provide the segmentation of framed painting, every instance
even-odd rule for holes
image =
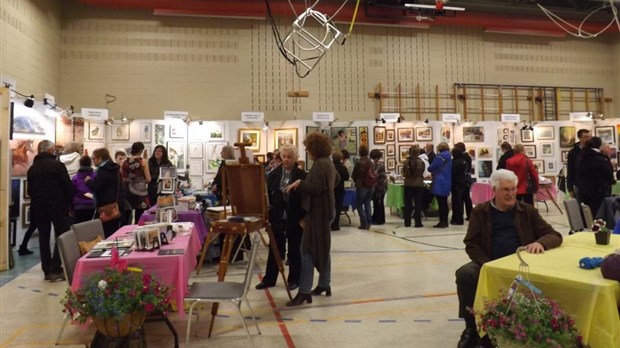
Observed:
[[[47,129],[51,129],[52,125],[46,115],[43,114],[34,108],[29,108],[19,102],[13,103],[13,114],[12,131],[18,133],[45,134]]]
[[[111,140],[121,140],[128,141],[129,139],[129,125],[130,124],[127,123],[123,124],[112,124],[111,136]]]
[[[403,165],[397,165],[396,172],[397,174],[402,175],[403,169]]]
[[[547,161],[546,164],[546,172],[550,173],[558,171],[557,170],[557,168],[556,161]]]
[[[89,122],[88,127],[88,139],[91,140],[103,140],[104,138],[105,125],[99,123]]]
[[[86,138],[85,137],[85,128],[84,119],[80,117],[76,117],[78,118],[73,118],[73,141],[79,143],[83,143]]]
[[[359,132],[359,138],[358,136],[360,146],[363,145],[367,147],[371,147],[369,145],[369,131],[367,126],[361,126],[358,128]]]
[[[540,144],[541,148],[541,156],[544,157],[553,157],[554,155],[553,143],[549,143],[542,143]]]
[[[534,134],[533,130],[526,129],[522,129],[521,132],[521,140],[523,143],[528,142],[534,142]]]
[[[305,134],[307,135],[313,132],[319,132],[329,137],[330,137],[330,130],[326,128],[327,129],[321,129],[320,127],[312,126],[306,126],[306,132]]]
[[[165,145],[165,125],[161,124],[158,124],[154,125],[155,145]]]
[[[339,150],[345,149],[352,155],[357,154],[358,150],[357,131],[357,127],[332,127],[330,131],[330,136],[332,143],[332,148]]]
[[[540,126],[535,128],[536,134],[538,140],[553,140],[555,139],[554,132],[554,127],[552,126]]]
[[[386,141],[390,142],[394,142],[395,140],[395,130],[393,129],[387,129],[386,132]]]
[[[442,142],[451,143],[452,133],[452,128],[450,127],[442,127],[441,130],[441,140]]]
[[[150,143],[152,138],[151,123],[149,122],[141,122],[140,125],[140,141],[144,143]]]
[[[501,146],[502,143],[507,142],[511,144],[515,144],[515,131],[514,129],[506,128],[500,128],[496,131],[498,132],[497,143],[498,146]]]
[[[238,142],[245,143],[250,143],[251,145],[247,148],[253,151],[259,151],[260,149],[261,133],[261,129],[238,129]]]
[[[463,142],[484,142],[484,128],[482,127],[463,127]]]
[[[569,150],[561,150],[561,158],[563,163],[565,164],[567,163]]]
[[[576,132],[574,126],[560,126],[559,128],[559,132],[560,148],[570,148],[574,147],[575,143]]]
[[[23,180],[23,196],[22,196],[24,200],[29,199],[30,199],[28,184],[28,180]]]
[[[289,128],[285,129],[274,129],[274,140],[275,144],[274,146],[274,150],[278,149],[285,145],[291,145],[297,148],[297,128]]]
[[[226,125],[219,122],[213,122],[211,121],[206,123],[207,128],[208,140],[210,142],[218,142],[225,141],[225,134],[227,134],[227,130]]]
[[[479,161],[478,162],[478,177],[481,178],[490,178],[491,175],[493,171],[493,161],[489,160],[481,160]]]
[[[21,213],[22,219],[22,227],[27,229],[30,225],[31,221],[31,214],[30,203],[23,203],[22,206],[22,215]]]
[[[386,162],[386,166],[387,170],[395,170],[396,166],[396,160],[397,159],[389,157],[391,158],[387,158]]]
[[[259,163],[264,164],[266,160],[266,156],[263,154],[256,154],[255,156],[254,154],[254,159]]]
[[[203,143],[201,142],[190,142],[189,145],[188,154],[190,159],[202,159],[203,157]]]
[[[375,126],[373,130],[374,130],[374,144],[385,144],[386,142],[386,127],[376,126]]]
[[[170,140],[167,144],[168,154],[169,159],[173,165],[176,167],[179,172],[184,172],[186,168],[185,169],[186,159],[187,161],[186,152],[186,143],[182,142],[170,142]]]
[[[532,162],[538,173],[539,174],[545,174],[545,161],[543,160],[532,160]]]
[[[401,163],[404,163],[407,159],[409,156],[409,150],[411,146],[412,145],[400,145],[399,148],[399,158]]]
[[[202,176],[203,174],[203,161],[201,160],[190,160],[189,163],[189,175],[192,176]]]
[[[416,129],[415,127],[416,137],[416,141],[419,142],[427,141],[431,141],[433,140],[432,127],[417,127]]]
[[[58,146],[64,146],[70,142],[74,141],[74,136],[73,119],[65,117],[56,117],[55,140],[55,144]]]
[[[398,142],[412,142],[415,140],[414,137],[414,129],[412,128],[398,128],[397,130],[398,138]]]
[[[26,176],[29,168],[32,166],[34,159],[37,154],[38,143],[43,140],[21,139],[8,140],[11,153],[11,176],[15,177],[20,176]]]
[[[220,143],[207,143],[206,146],[206,170],[205,168],[206,173],[216,173],[220,165],[221,161],[221,152],[223,148],[227,143],[224,142]]]
[[[387,144],[386,147],[386,155],[389,156],[395,156],[396,152],[395,151],[396,147],[395,144]]]
[[[614,127],[612,126],[604,126],[600,127],[595,127],[594,131],[594,135],[600,138],[603,144],[615,144],[615,140]]]
[[[485,159],[492,158],[492,153],[489,147],[478,147],[477,150],[477,157],[481,159]]]
[[[536,145],[523,145],[525,155],[530,158],[536,158],[537,156],[536,149]]]
[[[173,121],[178,121],[176,122],[171,122],[170,126],[169,127],[169,137],[172,138],[180,139],[185,138],[186,129],[186,125],[182,122],[177,122],[181,120],[170,120]]]

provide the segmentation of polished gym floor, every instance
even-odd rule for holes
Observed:
[[[352,226],[343,215],[341,231],[332,232],[332,297],[314,296],[313,303],[291,308],[284,306],[288,300],[281,279],[276,287],[265,290],[254,290],[254,285],[260,281],[260,274],[264,269],[268,251],[262,245],[249,299],[257,316],[262,334],[258,335],[250,319],[248,323],[256,347],[454,347],[465,325],[457,316],[457,300],[453,272],[468,260],[462,242],[467,226],[451,226],[447,229],[435,229],[431,227],[438,221],[432,218],[424,221],[424,228],[405,228],[399,218],[388,214],[388,222],[381,226],[372,226],[371,230],[360,230],[358,218],[352,215]],[[38,260],[38,241],[35,234],[28,247],[36,253],[28,256],[18,256],[15,249],[16,269],[0,273],[0,348],[17,347],[52,347],[64,320],[60,301],[67,287],[67,282],[51,283],[44,281]],[[207,310],[203,311],[198,325],[192,324],[191,347],[251,347],[251,343],[232,305],[223,302],[216,318],[212,338],[206,338],[211,315]],[[67,347],[84,347],[90,344],[94,333],[94,328],[68,325],[59,343]],[[173,340],[170,332],[162,322],[144,324],[148,347],[173,347]],[[551,204],[548,211],[542,203],[539,208],[543,217],[564,235],[568,234],[567,219]],[[185,346],[185,331],[188,317],[180,318],[178,313],[171,313],[170,318],[178,332],[181,346]],[[216,281],[215,265],[206,263],[199,277],[193,273],[190,281]],[[241,280],[246,262],[237,262],[229,270],[226,280]],[[250,314],[244,304],[242,310],[245,316]]]

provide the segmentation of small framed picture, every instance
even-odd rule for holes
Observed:
[[[395,156],[396,152],[395,153],[395,148],[396,148],[395,144],[387,144],[386,147],[386,155],[389,156]]]
[[[386,166],[387,170],[395,170],[396,166],[396,159],[394,158],[387,158],[386,162]]]
[[[396,169],[396,173],[402,175],[403,169],[403,165],[398,165]]]
[[[22,205],[22,227],[27,229],[30,225],[31,221],[31,214],[30,203],[25,203],[23,204]]]
[[[23,180],[23,195],[22,195],[24,200],[29,199],[30,199],[30,196],[28,190],[28,180]]]
[[[462,131],[463,133],[463,142],[484,142],[485,137],[484,136],[484,127],[478,127],[463,127]]]
[[[523,145],[525,155],[530,158],[536,158],[536,145]]]
[[[557,170],[556,162],[554,161],[547,161],[546,164],[546,171],[550,173],[552,172],[556,172]]]
[[[541,148],[541,156],[544,157],[553,157],[554,155],[553,143],[542,143],[540,144]]]
[[[560,128],[559,126],[560,142],[560,148],[571,148],[574,146],[575,142],[575,137],[576,131],[574,126],[561,126]]]
[[[253,151],[260,151],[260,137],[261,129],[238,129],[238,142],[247,143],[251,143],[251,146],[247,147],[249,149]]]
[[[140,141],[144,143],[148,143],[151,142],[152,134],[151,127],[151,123],[149,122],[141,122],[140,125]]]
[[[112,125],[112,129],[111,140],[125,140],[125,141],[129,140],[129,125],[128,123],[126,124],[114,124]]]
[[[400,145],[399,148],[399,154],[400,162],[402,163],[406,161],[409,156],[409,147],[410,149],[411,145]]]
[[[183,128],[185,127],[185,124],[178,122],[172,122],[169,127],[169,138],[184,138],[186,132]],[[179,121],[177,120],[171,120],[174,121]]]
[[[386,142],[386,127],[376,126],[374,128],[374,144],[385,144]]]
[[[174,184],[175,180],[173,179],[163,179],[161,182],[161,193],[164,194],[173,194],[174,192]]]
[[[563,163],[565,164],[567,163],[569,150],[562,150],[561,153],[561,158]]]
[[[258,161],[258,163],[264,164],[266,160],[266,156],[263,154],[255,154],[254,157],[255,161]]]
[[[412,128],[399,128],[397,129],[398,135],[398,142],[413,142],[414,140],[414,129]]]
[[[521,132],[521,141],[525,143],[526,142],[534,142],[534,134],[532,130],[526,129],[522,129]]]
[[[554,134],[554,127],[552,126],[540,126],[535,128],[538,140],[553,140],[555,139]]]
[[[203,172],[203,161],[201,160],[190,160],[189,163],[189,175],[192,176],[201,176]]]
[[[478,163],[478,177],[481,178],[490,178],[490,177],[493,172],[493,161],[491,160],[479,160]]]
[[[103,124],[97,123],[89,122],[88,135],[88,139],[91,140],[103,140],[104,138],[104,133],[105,127]]]
[[[190,142],[188,151],[190,160],[191,159],[202,159],[203,157],[203,143],[201,142]]]
[[[160,167],[159,178],[160,180],[165,179],[175,179],[177,176],[177,172],[176,167]]]
[[[614,127],[612,126],[606,126],[602,127],[595,127],[594,131],[594,135],[600,138],[603,144],[607,143],[608,144],[615,144],[615,136]]]
[[[274,139],[275,143],[274,145],[274,149],[278,149],[284,145],[288,145],[297,146],[297,128],[289,128],[285,129],[274,129]]]
[[[395,140],[395,130],[393,129],[387,129],[386,132],[386,141],[390,142],[394,142]]]
[[[428,141],[432,141],[433,137],[432,131],[432,127],[417,127],[416,129],[415,127],[416,135],[416,140],[417,142]]]
[[[492,151],[491,151],[489,147],[478,147],[477,150],[477,158],[484,159],[488,159],[493,157]]]
[[[165,145],[165,125],[161,124],[156,124],[154,128],[155,129],[154,133],[155,137],[155,145]]]
[[[532,160],[532,162],[538,173],[539,174],[544,174],[545,172],[545,161],[543,160]]]

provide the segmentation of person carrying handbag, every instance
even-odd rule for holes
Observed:
[[[94,193],[98,215],[102,221],[104,232],[106,238],[110,236],[119,228],[120,222],[120,211],[118,211],[118,203],[121,198],[119,193],[121,183],[120,166],[111,160],[109,152],[106,148],[99,148],[93,151],[93,162],[98,168],[94,179],[86,178],[85,181],[86,186]],[[114,209],[115,204],[119,215],[115,216]]]
[[[517,144],[513,147],[514,155],[506,161],[506,169],[513,171],[516,175],[518,179],[517,192],[517,200],[533,205],[534,203],[534,195],[538,188],[539,176],[537,171],[532,162],[524,153],[524,149],[522,144]],[[531,184],[528,190],[528,177]]]

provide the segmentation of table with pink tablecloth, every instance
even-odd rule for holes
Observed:
[[[177,211],[178,220],[175,222],[193,222],[197,229],[200,242],[203,243],[208,233],[208,227],[204,220],[201,211],[189,210],[187,211]],[[149,209],[142,214],[139,220],[138,225],[143,225],[149,222],[154,221],[157,208],[157,205]]]
[[[559,211],[563,214],[562,210],[556,201],[558,193],[557,186],[551,182],[545,183],[539,183],[539,188],[535,195],[535,201],[542,202],[550,201],[556,206]]]
[[[491,183],[487,182],[474,182],[471,188],[471,195],[472,203],[476,205],[489,201],[493,198],[493,192]]]
[[[190,233],[181,233],[166,245],[162,245],[160,249],[183,249],[185,253],[176,255],[158,255],[159,250],[149,251],[134,251],[130,254],[120,258],[128,261],[128,265],[141,268],[146,272],[153,273],[164,283],[172,287],[171,299],[182,309],[184,296],[188,293],[188,282],[191,271],[196,267],[196,258],[200,251],[201,244],[196,227],[192,223]],[[84,276],[101,271],[110,264],[110,257],[87,258],[88,254],[80,258],[77,262],[71,287],[74,291],[80,288]],[[131,232],[136,229],[137,225],[129,225],[121,228],[107,239],[125,239],[131,237]],[[183,317],[184,313],[182,310],[178,313]]]

